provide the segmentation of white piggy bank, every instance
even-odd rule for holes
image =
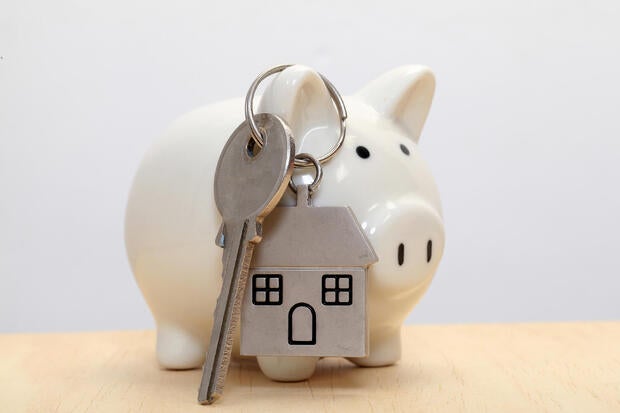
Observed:
[[[314,206],[351,206],[380,259],[368,272],[368,299],[369,356],[350,360],[361,366],[384,366],[398,362],[401,352],[400,330],[404,319],[428,288],[443,253],[444,233],[439,195],[433,178],[418,149],[418,140],[432,101],[435,83],[433,73],[423,66],[403,66],[386,73],[354,95],[344,99],[348,112],[346,140],[334,158],[324,165],[324,179],[313,196]],[[221,250],[214,241],[221,223],[213,198],[214,172],[220,151],[230,134],[243,120],[243,99],[235,99],[200,108],[179,118],[146,154],[134,179],[126,212],[126,246],[132,270],[157,323],[157,358],[163,367],[173,369],[197,368],[202,365],[212,326],[213,312],[221,285]],[[260,100],[256,113],[267,112],[277,114],[288,123],[296,140],[296,152],[309,152],[318,158],[334,144],[339,132],[339,116],[318,73],[306,67],[292,66],[274,77]],[[258,357],[259,366],[269,378],[288,381],[308,378],[314,370],[317,357]],[[312,181],[313,168],[295,171],[306,184]],[[291,204],[294,198],[288,193],[280,203]]]

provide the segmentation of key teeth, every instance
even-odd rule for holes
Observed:
[[[218,400],[222,394],[216,393],[213,394],[206,397],[208,398],[204,399],[199,399],[198,402],[202,405],[208,405],[212,404]]]
[[[227,368],[225,373],[217,375],[214,390],[214,394],[210,396],[212,400],[211,403],[217,399],[222,394],[228,369]],[[232,335],[227,338],[223,354],[223,358],[222,361],[224,365],[229,365],[232,353],[232,348],[233,344]],[[231,325],[231,329],[234,331],[237,326],[235,325]]]
[[[232,354],[234,333],[240,325],[240,319],[241,307],[244,294],[236,294],[233,309],[233,315],[230,326],[230,334],[227,334],[221,361],[221,365],[225,366],[229,366]],[[211,404],[217,400],[222,395],[228,368],[220,372],[224,373],[216,375],[213,394],[207,394],[207,398],[203,401],[199,400],[200,404]],[[244,292],[246,287],[249,276],[249,269],[254,245],[250,242],[247,246],[247,252],[242,263],[242,274],[246,275],[239,280],[239,290]],[[262,229],[262,225],[259,227]]]

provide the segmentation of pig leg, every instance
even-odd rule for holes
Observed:
[[[399,325],[398,327],[383,328],[378,331],[371,331],[370,336],[370,351],[368,357],[361,357],[347,358],[358,366],[367,367],[372,367],[389,366],[399,361],[401,357],[401,329]]]
[[[310,378],[314,372],[319,357],[309,356],[257,356],[257,361],[262,372],[269,378],[276,381],[291,382],[306,380]]]
[[[200,367],[203,364],[206,350],[207,337],[203,334],[199,334],[176,324],[162,322],[157,324],[157,358],[159,363],[163,368],[170,369],[191,369]]]
[[[157,330],[157,358],[159,363],[163,368],[175,370],[190,369],[199,368],[203,365],[208,347],[210,328],[198,333],[194,332],[177,324],[162,323],[158,323]],[[239,345],[239,333],[237,330],[234,334],[232,352],[231,354],[234,359],[240,358]]]

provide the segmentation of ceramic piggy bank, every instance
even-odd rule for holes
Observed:
[[[344,99],[348,113],[346,139],[335,157],[323,165],[324,177],[312,200],[314,206],[350,206],[378,257],[378,262],[369,268],[367,283],[367,323],[369,335],[368,356],[350,359],[359,366],[386,366],[398,361],[401,354],[401,326],[408,314],[428,288],[443,253],[444,231],[439,195],[433,178],[417,146],[431,104],[435,85],[434,76],[427,67],[405,66],[391,70],[368,84],[357,93]],[[242,98],[200,108],[179,118],[145,155],[133,182],[126,213],[126,246],[132,271],[157,323],[157,358],[163,367],[173,369],[196,368],[202,366],[212,326],[214,309],[221,285],[222,251],[214,242],[221,222],[213,197],[214,173],[220,151],[233,130],[244,120]],[[272,79],[257,105],[255,113],[268,112],[280,116],[291,127],[297,152],[308,152],[318,158],[332,147],[338,137],[340,121],[337,111],[321,78],[315,71],[303,66],[291,66]],[[300,356],[258,356],[258,363],[263,372],[272,379],[286,381],[302,380],[312,376],[318,357]],[[312,183],[314,168],[296,169],[296,182]],[[294,205],[294,196],[288,192],[280,204]]]

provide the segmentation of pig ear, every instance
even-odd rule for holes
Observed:
[[[321,77],[317,72],[307,67],[299,65],[294,65],[279,73],[267,87],[258,105],[256,113],[273,113],[284,119],[292,130],[296,146],[296,152],[306,152],[316,154],[322,154],[329,150],[339,136],[339,116]]]
[[[360,99],[372,106],[381,114],[394,121],[405,130],[408,135],[417,143],[429,111],[434,93],[435,87],[435,79],[431,70],[427,67],[416,65],[410,65],[397,68],[387,72],[364,87],[357,95]]]

